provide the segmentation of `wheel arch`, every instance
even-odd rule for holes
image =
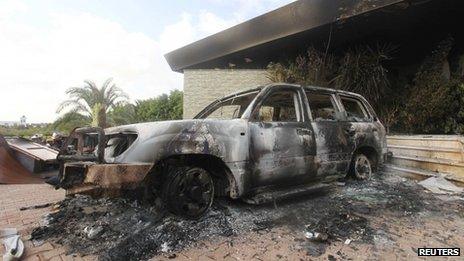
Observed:
[[[379,166],[380,155],[379,151],[372,146],[366,145],[362,145],[364,146],[359,146],[354,152],[352,156],[352,161],[356,155],[360,153],[364,154],[372,163],[374,170],[377,170]]]
[[[162,176],[168,166],[190,166],[203,168],[211,174],[215,187],[215,192],[216,196],[227,196],[232,198],[236,198],[237,190],[237,183],[230,169],[222,159],[216,156],[209,154],[175,154],[159,160],[154,164],[156,178],[160,178],[163,180]]]

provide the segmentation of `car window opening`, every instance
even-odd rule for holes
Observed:
[[[259,109],[257,117],[257,120],[263,122],[296,122],[300,121],[300,111],[299,107],[298,94],[293,91],[280,91],[272,93],[269,97],[264,100]]]
[[[318,94],[311,92],[306,92],[306,93],[310,107],[311,114],[314,121],[329,120],[336,120],[336,108],[334,100],[330,94]]]
[[[342,96],[341,99],[342,104],[345,109],[347,116],[347,120],[350,121],[365,121],[369,119],[368,115],[364,107],[358,100]]]
[[[253,100],[257,94],[257,91],[252,93],[248,93],[244,95],[234,97],[230,99],[221,102],[212,107],[212,108],[198,118],[205,119],[205,118],[212,119],[218,119],[222,120],[235,119],[241,118],[246,109]]]
[[[129,148],[132,144],[137,138],[137,134],[135,133],[117,133],[119,134],[115,134],[109,135],[107,137],[108,141],[105,150],[105,154],[110,157],[116,157],[120,155]]]

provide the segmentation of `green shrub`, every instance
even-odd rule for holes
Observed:
[[[178,90],[174,90],[169,93],[169,95],[163,94],[154,98],[143,100],[137,100],[135,107],[135,113],[137,122],[157,121],[166,120],[171,120],[182,119],[183,107],[183,92]]]

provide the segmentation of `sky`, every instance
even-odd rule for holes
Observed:
[[[113,78],[114,83],[128,93],[132,101],[156,96],[174,89],[182,90],[183,80],[182,74],[172,72],[163,55],[168,52],[247,20],[292,2],[291,0],[114,0],[0,0],[0,121],[18,121],[22,115],[26,115],[28,123],[53,122],[59,115],[56,110],[61,101],[66,99],[65,91],[70,87],[82,86],[84,80],[91,80],[100,85],[108,78]]]

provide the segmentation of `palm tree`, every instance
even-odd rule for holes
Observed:
[[[104,128],[107,127],[106,115],[118,101],[128,100],[128,95],[114,84],[112,82],[112,78],[108,78],[99,89],[94,82],[88,80],[84,81],[85,85],[81,87],[72,87],[67,90],[66,93],[70,98],[60,104],[57,111],[59,113],[70,106],[74,112],[81,113],[92,118],[92,125]]]

